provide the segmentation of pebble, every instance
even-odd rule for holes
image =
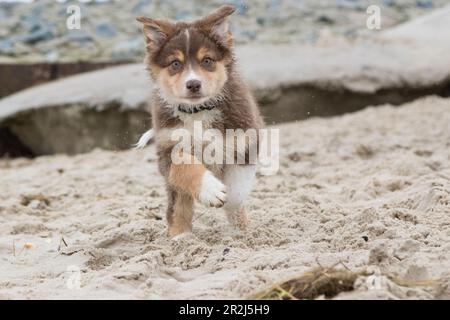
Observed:
[[[13,43],[12,39],[7,39],[0,41],[0,52],[5,54],[10,53],[13,47]]]
[[[432,8],[433,6],[433,1],[431,0],[417,0],[416,3],[417,7],[424,8]]]
[[[132,39],[120,42],[113,47],[111,53],[112,58],[116,60],[122,60],[126,61],[128,60],[132,60],[142,51],[142,47],[145,45],[142,37],[136,37]]]
[[[26,61],[28,56],[40,55],[43,60],[49,60],[72,57],[83,57],[83,59],[124,60],[142,61],[144,53],[144,47],[138,38],[142,37],[139,24],[135,21],[135,17],[142,15],[158,18],[166,17],[179,20],[191,20],[218,7],[223,1],[215,0],[209,1],[200,6],[187,6],[183,0],[170,0],[162,2],[154,0],[105,1],[77,2],[81,9],[82,17],[82,30],[66,30],[65,23],[67,4],[52,0],[41,0],[26,4],[12,3],[2,3],[0,10],[0,52]],[[365,21],[367,7],[372,4],[372,0],[270,0],[263,2],[243,0],[231,0],[226,2],[236,6],[236,12],[231,19],[235,42],[240,44],[258,41],[264,43],[300,43],[317,44],[322,37],[319,31],[325,25],[330,31],[332,37],[352,38],[369,36],[366,29],[359,26],[360,21]],[[390,20],[391,26],[421,14],[427,13],[433,9],[447,4],[447,0],[384,0],[380,2],[386,15]]]
[[[93,39],[91,35],[86,32],[79,30],[71,30],[67,35],[68,42],[69,41],[75,41],[80,43],[84,43],[88,42],[93,41]]]
[[[109,38],[115,37],[118,33],[116,28],[112,25],[108,23],[102,23],[96,26],[96,31],[99,36]]]
[[[4,10],[0,8],[0,20],[6,19],[7,17],[5,10]]]
[[[140,0],[138,4],[135,5],[132,9],[132,13],[136,15],[145,13],[147,11],[147,7],[153,2],[150,0]]]
[[[44,27],[40,26],[35,29],[29,33],[20,37],[21,40],[26,43],[30,44],[34,44],[43,41],[50,40],[54,37],[54,33],[53,28],[49,27]]]

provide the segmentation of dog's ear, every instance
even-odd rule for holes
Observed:
[[[227,46],[232,46],[232,36],[229,30],[229,26],[228,17],[236,10],[234,6],[230,5],[224,5],[213,11],[204,17],[194,22],[194,26],[206,31],[215,39],[219,42]]]
[[[138,17],[137,20],[143,24],[143,31],[146,41],[148,50],[155,50],[161,47],[165,42],[175,31],[175,27],[173,23],[167,20],[158,20],[145,17]]]

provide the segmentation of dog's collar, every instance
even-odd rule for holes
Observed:
[[[215,106],[203,106],[205,105],[194,106],[190,107],[192,106],[179,105],[178,107],[178,111],[189,114],[197,113],[206,110],[211,110],[215,108]]]
[[[193,105],[181,104],[177,106],[178,111],[189,114],[192,114],[207,110],[211,110],[215,108],[216,108],[216,103],[210,100],[211,101],[207,101],[202,104],[198,105]]]

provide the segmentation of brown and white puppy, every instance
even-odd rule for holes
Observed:
[[[147,68],[157,88],[153,94],[152,115],[153,129],[144,134],[138,143],[138,147],[143,147],[154,135],[157,146],[159,168],[167,183],[168,199],[167,219],[169,236],[176,239],[192,230],[193,205],[195,199],[207,206],[224,207],[231,224],[243,230],[248,226],[244,203],[251,190],[256,166],[246,159],[246,164],[225,164],[221,163],[209,164],[201,163],[175,164],[171,159],[172,150],[177,142],[171,139],[172,131],[183,127],[192,133],[195,121],[201,121],[202,129],[215,128],[225,135],[225,129],[259,129],[264,125],[257,105],[250,91],[236,71],[233,50],[232,36],[228,28],[228,17],[236,10],[233,6],[225,5],[198,20],[191,22],[178,22],[140,17],[136,20],[142,23],[147,49]],[[245,150],[232,151],[235,158],[239,152],[247,153],[249,144],[258,144],[257,138],[247,141]],[[198,156],[193,152],[179,155],[196,161]]]

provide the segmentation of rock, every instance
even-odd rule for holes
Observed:
[[[246,5],[244,1],[240,0],[235,0],[230,3],[233,4],[236,8],[236,13],[240,15],[246,15],[248,11],[249,8],[248,5]]]
[[[279,10],[281,6],[281,0],[270,0],[268,11],[272,13],[273,13]]]
[[[181,10],[179,11],[178,11],[175,17],[175,20],[186,20],[190,19],[191,16],[192,18],[192,13],[189,11],[185,10]]]
[[[396,4],[395,0],[383,0],[383,5],[386,6],[394,6]]]
[[[33,152],[27,148],[18,140],[16,136],[11,133],[8,129],[0,127],[0,157],[29,157],[33,156]]]
[[[79,30],[72,30],[68,32],[67,36],[67,40],[72,42],[73,41],[84,43],[93,41],[93,40],[92,36],[87,33],[87,32]]]
[[[109,38],[115,37],[117,34],[118,33],[116,28],[112,25],[109,23],[102,23],[96,26],[96,32],[99,36]]]
[[[264,26],[266,23],[266,18],[264,17],[257,17],[256,21],[260,26]]]
[[[328,24],[326,25],[334,24],[335,21],[330,17],[324,14],[320,15],[317,19],[317,21],[323,24]]]
[[[135,38],[121,42],[120,42],[113,47],[111,52],[111,56],[115,59],[122,61],[131,61],[137,55],[143,55],[145,48],[144,40],[140,37],[135,37]]]
[[[59,57],[59,55],[58,51],[54,50],[51,50],[53,51],[48,52],[45,57],[45,60],[48,62],[54,63],[58,61]]]
[[[6,54],[12,53],[13,45],[13,41],[10,39],[7,39],[0,41],[0,52]]]
[[[152,2],[152,0],[140,0],[132,9],[132,13],[136,15],[145,13],[147,8]]]
[[[432,8],[433,6],[433,1],[431,0],[417,0],[416,3],[417,6],[423,8]]]
[[[6,60],[4,56],[0,56],[0,73],[3,77],[0,77],[0,98],[7,96],[24,89],[37,85],[85,72],[102,69],[111,66],[116,66],[120,64],[111,62],[86,62],[66,63],[60,62],[54,63],[36,63],[30,64],[16,63]],[[59,54],[59,51],[53,50],[48,50],[48,56],[49,60],[54,58],[54,55]]]
[[[257,38],[257,34],[256,31],[250,30],[243,30],[240,32],[240,36],[245,38],[249,40],[253,40]]]
[[[149,125],[149,115],[145,108],[148,94],[151,89],[143,65],[129,65],[80,75],[28,89],[17,95],[10,96],[6,101],[7,108],[0,110],[0,119],[5,120],[0,122],[0,127],[6,127],[36,154],[51,154],[58,152],[73,154],[89,151],[96,147],[102,147],[108,149],[123,149],[131,147],[132,143]],[[87,91],[86,84],[90,87]],[[18,100],[14,97],[20,96]]]
[[[0,20],[6,19],[7,17],[5,10],[4,11],[1,7],[0,10]]]
[[[51,26],[45,26],[39,25],[41,26],[36,26],[27,34],[20,37],[18,38],[22,41],[29,44],[34,44],[38,42],[49,40],[53,38],[54,36],[54,28]]]
[[[362,8],[362,4],[357,1],[347,0],[337,0],[337,5],[343,8],[351,9],[355,10],[356,9],[360,9]]]
[[[39,29],[43,27],[43,23],[41,19],[40,14],[34,15],[36,14],[30,14],[21,19],[21,24],[23,27],[27,32],[31,32]]]

